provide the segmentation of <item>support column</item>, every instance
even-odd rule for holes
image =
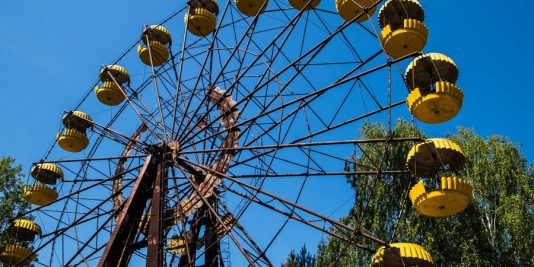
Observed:
[[[164,194],[164,175],[166,175],[166,169],[163,161],[157,163],[157,169],[154,181],[150,213],[149,230],[147,239],[148,239],[147,257],[146,264],[147,267],[159,267],[164,265],[163,250],[164,241],[163,234],[163,212],[164,208],[163,204]]]
[[[155,166],[156,164],[150,154],[145,160],[145,162],[138,176],[130,195],[121,212],[115,228],[112,233],[98,264],[99,267],[118,267],[127,266],[131,255],[132,251],[128,249],[128,245],[134,242],[135,237],[140,225],[145,205],[149,197],[148,189],[152,188]]]

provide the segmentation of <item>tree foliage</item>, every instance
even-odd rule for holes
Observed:
[[[458,215],[446,218],[431,218],[423,216],[416,212],[408,198],[408,189],[418,180],[408,175],[381,175],[378,180],[376,175],[358,175],[347,177],[347,181],[355,192],[355,205],[347,216],[341,219],[345,223],[355,227],[359,226],[390,242],[411,242],[420,244],[430,252],[437,266],[534,266],[534,232],[531,227],[534,223],[533,203],[534,193],[534,171],[520,151],[518,146],[506,138],[499,136],[492,136],[485,140],[470,129],[459,128],[457,134],[447,136],[461,146],[467,159],[465,168],[454,175],[468,180],[474,188],[474,197],[468,208]],[[381,169],[400,170],[405,169],[406,156],[413,142],[390,143],[386,150],[386,145],[362,145],[362,149],[365,153],[355,154],[347,161],[346,170],[351,171],[380,165]],[[316,260],[318,266],[358,266],[368,266],[371,261],[372,253],[352,247],[348,247],[345,243],[334,238],[329,238],[319,244]],[[389,136],[388,130],[383,124],[370,124],[363,125],[360,131],[362,138],[381,138]],[[414,128],[408,123],[401,120],[396,124],[391,136],[396,137],[418,136],[426,138],[419,130]],[[354,239],[367,246],[376,251],[377,246],[359,237]],[[441,177],[430,177],[429,181],[436,181]],[[387,154],[388,161],[384,161],[384,154]]]
[[[315,265],[315,261],[314,256],[309,253],[305,245],[303,245],[303,246],[298,254],[293,249],[288,256],[288,257],[285,262],[282,263],[282,267],[312,267]]]
[[[19,213],[27,209],[31,206],[23,197],[22,192],[23,188],[22,179],[23,176],[21,172],[22,168],[20,165],[15,165],[15,159],[5,156],[0,158],[0,229],[6,229],[9,223],[9,220],[13,218]],[[0,243],[0,248],[3,248],[9,237],[3,234]]]

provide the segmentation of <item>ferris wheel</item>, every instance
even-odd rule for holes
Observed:
[[[456,116],[463,104],[463,93],[456,84],[460,72],[453,60],[443,54],[422,52],[429,36],[422,5],[417,0],[338,0],[330,2],[317,0],[241,0],[218,2],[214,0],[190,0],[161,23],[142,27],[138,40],[114,62],[98,67],[97,79],[74,108],[65,112],[58,122],[60,129],[50,150],[32,166],[24,194],[32,209],[14,218],[5,233],[11,240],[0,253],[0,260],[8,265],[65,266],[228,266],[233,258],[249,266],[273,266],[270,250],[280,239],[291,220],[373,254],[372,266],[434,266],[430,252],[415,243],[394,243],[367,230],[339,222],[301,202],[306,197],[329,199],[321,193],[303,190],[313,180],[323,178],[344,180],[347,175],[367,174],[375,176],[409,174],[422,180],[411,188],[409,197],[418,213],[432,217],[446,217],[461,212],[470,202],[472,189],[468,182],[453,175],[466,161],[461,148],[450,140],[439,138],[424,140],[417,136],[400,138],[356,139],[355,132],[363,121],[385,121],[390,128],[394,110],[407,110],[417,119],[426,123],[441,123]],[[350,171],[342,170],[352,153],[366,154],[363,144],[377,145],[386,149],[395,142],[415,143],[407,158],[406,170],[388,169],[387,159]],[[397,71],[402,63],[409,64],[405,72]]]

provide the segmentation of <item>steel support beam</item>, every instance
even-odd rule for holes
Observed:
[[[127,249],[127,245],[133,243],[141,221],[145,205],[149,197],[149,193],[147,189],[151,188],[154,181],[155,162],[150,154],[146,159],[129,196],[119,216],[116,226],[112,233],[98,264],[99,267],[108,267],[127,266],[131,255],[131,251]]]

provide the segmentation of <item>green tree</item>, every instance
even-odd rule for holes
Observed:
[[[6,229],[9,224],[9,220],[13,218],[18,214],[28,209],[30,205],[23,197],[22,192],[23,188],[22,179],[23,176],[21,172],[22,168],[20,165],[15,165],[15,159],[5,156],[0,158],[0,229]],[[0,249],[3,249],[6,243],[11,241],[9,236],[2,234],[0,240]]]
[[[385,240],[395,242],[412,242],[421,244],[430,252],[437,266],[534,266],[534,232],[531,227],[534,223],[533,203],[534,191],[534,176],[533,167],[527,165],[527,160],[521,153],[518,146],[507,139],[499,136],[493,136],[485,140],[468,129],[459,128],[458,133],[448,136],[461,146],[467,159],[465,168],[455,175],[469,180],[474,189],[474,198],[468,208],[460,214],[447,218],[429,218],[421,215],[414,210],[408,198],[408,188],[415,183],[416,179],[408,175],[381,175],[378,180],[376,175],[359,175],[347,177],[347,181],[356,193],[355,204],[351,212],[341,221],[356,227],[360,226]],[[357,170],[364,166],[371,166],[379,164],[385,169],[405,169],[405,162],[407,153],[413,144],[404,142],[390,144],[386,150],[385,145],[371,145],[363,146],[364,154],[354,154],[345,168],[350,171]],[[372,254],[366,251],[347,246],[335,238],[329,238],[319,245],[316,260],[318,266],[329,266],[333,262],[338,266],[368,266],[371,261]],[[365,124],[360,131],[362,138],[378,138],[390,136],[386,127],[381,124]],[[425,136],[405,121],[399,121],[390,135],[394,137]],[[357,240],[375,250],[377,246],[359,238]],[[387,163],[383,159],[383,154],[387,152]],[[361,215],[365,208],[365,216]]]
[[[312,267],[315,265],[315,261],[314,256],[309,253],[305,245],[303,245],[303,246],[298,254],[293,249],[288,256],[288,257],[285,262],[282,263],[282,267]]]

